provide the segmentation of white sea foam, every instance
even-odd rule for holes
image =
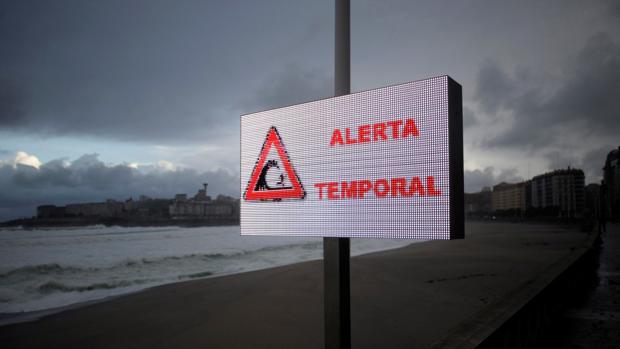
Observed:
[[[158,285],[185,280],[230,274],[322,258],[322,240],[315,238],[299,238],[240,236],[239,226],[184,228],[174,227],[134,228],[94,226],[85,228],[74,228],[25,230],[21,229],[0,230],[0,313],[13,313],[43,310],[123,294]],[[400,240],[352,239],[352,255],[400,247],[410,244],[412,240]]]

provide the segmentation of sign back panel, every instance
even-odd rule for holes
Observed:
[[[463,190],[462,108],[461,86],[446,75],[412,82],[245,115],[241,116],[241,209],[240,222],[242,235],[265,235],[433,239],[451,239],[464,237]]]

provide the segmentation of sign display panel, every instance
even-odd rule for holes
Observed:
[[[275,235],[300,236],[435,239],[463,238],[463,171],[461,86],[447,75],[411,82],[241,116],[241,207],[240,222],[242,235]]]

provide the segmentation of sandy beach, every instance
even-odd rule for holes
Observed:
[[[0,327],[0,341],[4,348],[59,347],[68,348],[198,348],[319,348],[323,347],[322,261],[313,261],[286,266],[221,277],[170,284],[45,317],[37,321]],[[590,236],[573,228],[544,225],[499,223],[469,223],[464,240],[424,242],[398,249],[354,257],[351,262],[352,318],[352,343],[354,348],[427,347],[440,340],[457,327],[504,301],[508,295],[517,296],[528,285],[534,284],[556,266],[582,253],[589,247]]]

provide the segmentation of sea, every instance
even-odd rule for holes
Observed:
[[[73,305],[86,303],[133,292],[159,285],[195,279],[214,277],[267,268],[322,258],[322,238],[256,236],[241,236],[239,226],[204,227],[185,228],[181,227],[121,227],[91,226],[89,227],[37,229],[0,229],[0,324],[23,321],[23,314],[59,311]],[[397,248],[411,244],[413,240],[379,239],[352,239],[350,252],[353,256],[378,251]]]

